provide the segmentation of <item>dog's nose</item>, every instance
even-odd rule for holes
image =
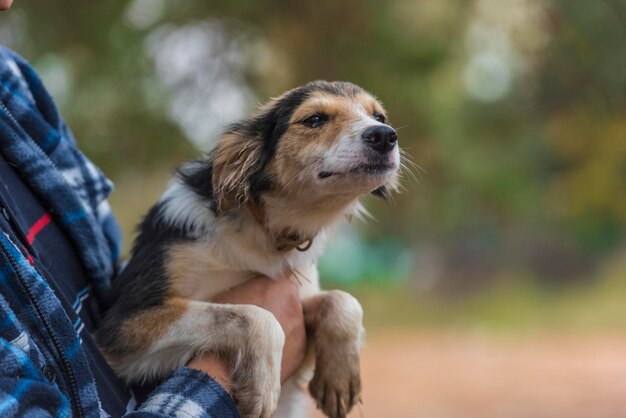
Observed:
[[[384,154],[392,150],[395,146],[397,142],[397,134],[395,130],[386,125],[378,125],[367,128],[363,133],[361,138],[373,149]]]

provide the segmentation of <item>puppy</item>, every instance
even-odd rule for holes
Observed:
[[[302,391],[295,381],[285,383],[281,397],[280,368],[284,333],[272,314],[255,306],[211,303],[216,294],[258,275],[278,278],[290,273],[304,278],[300,291],[315,367],[308,389],[326,415],[334,418],[346,416],[360,396],[359,350],[363,334],[361,305],[345,291],[320,291],[316,262],[323,249],[328,229],[343,218],[351,218],[365,212],[357,199],[368,192],[385,198],[396,188],[400,158],[396,132],[389,126],[382,105],[371,95],[352,83],[316,81],[290,91],[264,105],[257,114],[228,128],[213,151],[205,159],[182,166],[161,198],[145,216],[129,262],[116,281],[114,306],[106,313],[97,335],[99,345],[115,370],[128,384],[161,378],[202,352],[217,352],[229,362],[234,397],[242,417],[273,417],[277,410],[279,415],[305,417],[307,408],[297,399]]]

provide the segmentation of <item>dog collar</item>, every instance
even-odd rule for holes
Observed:
[[[273,236],[276,250],[282,252],[286,252],[295,248],[296,249],[303,252],[308,250],[312,246],[313,238],[304,238],[299,234],[287,229],[284,230],[277,234],[275,234],[268,229],[266,223],[266,213],[263,204],[248,202],[247,207],[253,216],[264,228],[268,234]]]

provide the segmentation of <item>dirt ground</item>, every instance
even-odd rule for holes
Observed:
[[[382,333],[370,334],[362,356],[362,374],[364,383],[363,404],[348,415],[353,418],[610,418],[626,417],[626,335],[544,335],[501,337],[461,334],[436,334]],[[312,416],[322,418],[321,414],[314,412]]]

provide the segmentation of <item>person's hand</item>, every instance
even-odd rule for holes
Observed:
[[[11,7],[13,0],[0,0],[0,11],[4,11],[9,9]]]
[[[285,339],[281,367],[281,382],[287,380],[300,366],[306,353],[306,334],[304,323],[302,307],[299,296],[299,289],[297,284],[287,278],[276,280],[263,277],[259,277],[240,284],[220,294],[211,301],[218,303],[237,304],[252,304],[272,312],[282,327],[285,334]],[[223,361],[214,354],[205,354],[192,359],[187,367],[197,369],[205,372],[217,380],[229,392],[230,388],[227,378],[229,373]]]

